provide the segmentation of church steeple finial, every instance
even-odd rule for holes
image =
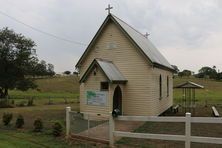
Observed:
[[[108,14],[110,14],[110,10],[114,8],[109,5],[111,4],[108,4],[108,8],[105,8],[105,10],[108,10]]]

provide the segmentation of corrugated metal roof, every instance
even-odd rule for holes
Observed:
[[[175,87],[173,88],[194,88],[198,89],[198,88],[202,89],[205,87],[201,85],[190,81],[188,81]]]
[[[97,62],[104,72],[111,82],[112,81],[126,81],[125,77],[124,77],[114,64],[110,61],[100,60],[102,59],[96,59]]]
[[[115,65],[110,61],[105,60],[101,59],[94,59],[94,60],[84,74],[80,81],[80,82],[84,82],[87,78],[88,76],[91,72],[95,65],[98,65],[104,73],[106,77],[107,77],[110,82],[124,82],[124,83],[128,81],[125,78]]]
[[[143,35],[139,32],[123,21],[117,17],[112,14],[113,17],[119,24],[128,34],[142,50],[151,61],[151,62],[156,63],[162,65],[171,69],[173,69],[173,67],[171,65],[165,58],[158,50],[150,41],[150,40]]]

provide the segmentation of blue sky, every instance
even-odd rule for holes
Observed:
[[[17,1],[13,0],[0,0],[0,11],[5,13],[25,23],[41,30],[69,40],[80,42],[85,44],[89,43],[107,15],[105,9],[109,3],[115,8],[111,12],[144,34],[147,32],[150,34],[149,38],[153,43],[169,61],[172,64],[176,65],[181,69],[189,69],[196,72],[203,66],[211,66],[216,65],[218,69],[222,69],[222,1],[216,0],[140,0],[133,1],[129,0],[94,0],[92,1],[86,0],[21,0]],[[53,64],[55,67],[56,72],[62,72],[66,70],[74,71],[76,63],[86,47],[82,45],[74,44],[53,38],[35,31],[21,24],[20,24],[5,16],[0,13],[0,29],[7,26],[15,31],[33,39],[37,45],[36,47],[39,58]]]

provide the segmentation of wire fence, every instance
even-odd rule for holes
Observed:
[[[109,116],[107,115],[96,114],[84,113],[79,113],[71,111],[70,113],[69,111],[70,123],[70,134],[74,136],[86,137],[86,138],[102,140],[108,141],[109,139]]]
[[[24,106],[41,105],[45,105],[62,104],[79,103],[79,98],[78,94],[77,96],[44,96],[26,95],[11,95],[6,98],[0,99],[1,100],[0,104],[9,104],[7,105],[14,106],[20,106],[20,107]],[[4,106],[6,105],[2,105]]]

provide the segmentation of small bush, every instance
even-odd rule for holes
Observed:
[[[11,121],[13,117],[13,114],[11,113],[4,113],[2,119],[3,123],[5,126],[9,125],[9,124]]]
[[[9,105],[9,103],[7,99],[3,98],[4,99],[0,99],[0,108],[7,108]]]
[[[26,105],[26,101],[22,101],[17,104],[15,105],[21,107],[27,106]]]
[[[34,122],[33,126],[34,124],[34,132],[41,132],[43,128],[43,123],[41,119],[42,118],[37,118]]]
[[[33,101],[34,103],[33,98],[29,98],[28,101],[27,106],[33,106],[34,104],[33,105]]]
[[[24,124],[24,119],[22,115],[20,115],[17,117],[16,124],[16,128],[22,128]]]
[[[11,104],[14,105],[15,103],[15,101],[13,100],[11,100]]]
[[[63,125],[59,122],[55,122],[52,127],[53,129],[53,131],[52,132],[55,137],[61,136],[63,127],[61,126]]]

